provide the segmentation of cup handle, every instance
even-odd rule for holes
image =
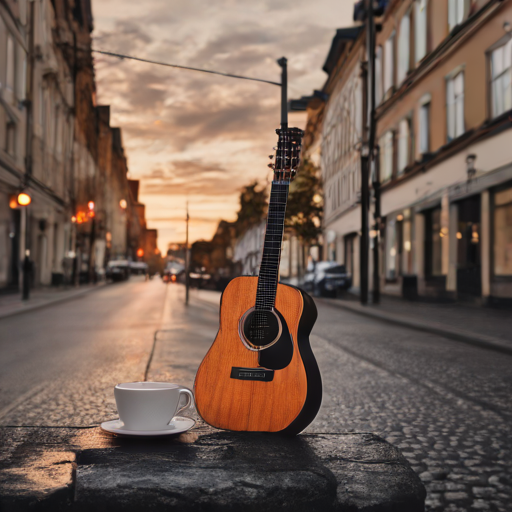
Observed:
[[[184,411],[189,408],[194,404],[194,397],[192,391],[187,388],[184,388],[180,389],[180,398],[182,394],[186,394],[188,398],[187,403],[176,411],[174,415],[175,416],[177,416]]]

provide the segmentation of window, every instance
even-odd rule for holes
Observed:
[[[419,112],[419,150],[421,154],[429,153],[430,149],[430,98],[420,105]]]
[[[385,43],[384,52],[384,94],[388,93],[388,90],[392,88],[394,84],[394,32],[390,37]]]
[[[14,90],[15,78],[15,50],[14,39],[9,33],[7,36],[7,52],[6,75],[6,87],[12,91]]]
[[[415,61],[418,62],[426,55],[427,51],[427,0],[416,0],[415,5]]]
[[[400,25],[400,29],[398,43],[398,61],[397,80],[399,85],[404,80],[409,70],[410,58],[410,17],[408,13],[402,19]]]
[[[386,234],[386,279],[393,280],[397,278],[399,266],[399,253],[398,249],[400,245],[397,222],[395,218],[394,218],[387,221],[385,236]]]
[[[512,275],[512,187],[494,194],[494,274],[498,276]]]
[[[379,142],[380,148],[380,162],[381,182],[389,181],[392,177],[393,171],[393,131],[388,131],[381,138]]]
[[[463,134],[465,130],[464,125],[464,76],[463,72],[460,72],[453,77],[447,80],[447,125],[448,139],[449,141]]]
[[[402,175],[410,160],[410,123],[409,119],[402,119],[399,124],[398,131],[398,160],[397,175]]]
[[[378,46],[376,50],[375,59],[375,97],[376,105],[379,105],[381,103],[383,96],[382,67],[383,61],[382,63],[383,57],[383,50],[382,46]]]
[[[466,8],[466,0],[449,0],[448,5],[448,13],[449,29],[450,31],[456,26],[460,24],[464,20]]]
[[[492,116],[495,117],[500,115],[512,108],[512,89],[511,85],[512,71],[512,38],[506,44],[494,50],[491,54],[491,85],[492,107]]]
[[[10,121],[6,125],[6,131],[5,150],[10,156],[15,156],[16,126],[14,122]]]

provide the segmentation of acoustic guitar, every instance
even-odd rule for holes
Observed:
[[[295,175],[299,160],[302,129],[284,127],[275,131],[279,137],[275,155],[274,174],[271,190],[261,264],[258,276],[243,276],[231,280],[221,297],[220,326],[216,339],[199,367],[195,381],[195,399],[198,412],[205,422],[217,428],[238,431],[279,432],[292,435],[298,434],[312,422],[320,407],[322,396],[321,376],[309,342],[309,336],[317,317],[317,310],[311,297],[301,289],[278,282],[279,268],[287,199],[290,182]]]

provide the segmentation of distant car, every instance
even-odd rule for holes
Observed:
[[[107,263],[106,275],[107,279],[110,279],[115,282],[120,281],[127,280],[130,275],[130,262],[127,260],[112,260]]]
[[[303,288],[307,291],[312,293],[317,296],[330,296],[332,297],[337,295],[338,290],[348,290],[352,285],[352,278],[350,274],[346,272],[345,265],[341,265],[335,262],[317,262],[316,264],[308,266],[308,270],[304,279]]]
[[[175,261],[167,262],[162,278],[164,282],[177,282],[180,276],[184,275],[184,266],[180,263]]]

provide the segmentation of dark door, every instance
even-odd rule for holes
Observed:
[[[465,295],[476,297],[480,297],[482,292],[481,281],[481,214],[480,195],[475,195],[458,203],[457,248],[457,290],[459,295],[463,297]]]

